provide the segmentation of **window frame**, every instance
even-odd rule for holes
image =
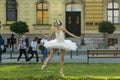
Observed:
[[[119,23],[119,7],[119,3],[118,3],[114,1],[112,1],[107,4],[107,20],[108,22],[109,20],[108,19],[109,18],[108,13],[110,10],[112,13],[112,17],[111,15],[112,21],[109,21],[111,22],[115,24],[120,24]],[[114,11],[118,11],[118,15],[117,16],[118,20],[117,23],[115,23],[115,18],[115,16]],[[111,2],[112,3],[112,7],[110,9],[108,6]],[[114,7],[115,3],[117,3],[118,4],[118,8],[116,8]]]
[[[38,4],[37,2],[36,9],[36,18],[37,22],[36,20],[37,25],[48,25],[50,23],[48,21],[49,15],[48,8],[46,9],[44,9],[44,4],[48,4],[46,5],[49,6],[48,3],[43,2],[39,2]],[[42,13],[42,17],[40,18],[42,18],[42,22],[40,23],[38,19],[39,19],[38,14],[38,12],[41,12]],[[48,16],[47,14],[48,17],[44,17],[44,12],[46,12],[47,10]],[[40,10],[38,7],[39,4],[43,5],[42,6],[42,8]],[[47,18],[47,23],[44,23],[45,18]]]
[[[7,3],[10,1],[8,0],[6,2],[6,23],[7,25],[11,25],[12,23],[17,21],[17,4],[16,0],[12,0],[15,1],[13,5],[12,3]],[[11,20],[7,17],[11,16],[7,13],[10,12],[14,12],[15,13],[14,17],[15,15],[14,19],[11,19]],[[13,6],[14,5],[14,9],[13,7],[11,8],[8,7],[8,5],[12,5]],[[11,10],[10,11],[10,9],[11,9]]]

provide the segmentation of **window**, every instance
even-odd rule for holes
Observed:
[[[81,7],[80,4],[68,4],[66,7],[66,11],[81,11]]]
[[[7,0],[6,5],[6,22],[7,24],[11,24],[16,21],[17,21],[17,9],[16,0]]]
[[[43,2],[39,3],[37,5],[37,24],[48,24],[48,4]]]
[[[115,2],[110,2],[107,6],[107,17],[108,21],[112,22],[113,23],[119,23],[119,4]]]
[[[115,46],[115,44],[118,44],[118,39],[116,38],[108,38],[108,45],[111,46]]]

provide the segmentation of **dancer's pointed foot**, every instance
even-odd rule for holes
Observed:
[[[64,76],[63,69],[60,70],[60,75],[63,76]]]
[[[41,68],[41,70],[45,70],[43,69],[48,65],[44,64],[43,64]]]

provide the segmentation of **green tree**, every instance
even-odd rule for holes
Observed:
[[[26,22],[19,21],[17,22],[13,22],[15,23],[11,24],[10,29],[11,31],[16,33],[17,35],[18,33],[18,40],[19,42],[19,38],[22,37],[20,36],[26,33],[27,32],[29,32],[29,29],[27,24],[26,23]]]
[[[29,32],[29,29],[27,24],[26,23],[26,22],[19,21],[14,23],[10,26],[10,29],[11,31],[16,33],[20,35],[25,34],[23,33]]]
[[[104,45],[107,46],[107,38],[108,34],[110,34],[114,33],[115,29],[116,29],[113,23],[112,23],[108,21],[102,21],[99,25],[99,32],[103,33],[103,35]]]

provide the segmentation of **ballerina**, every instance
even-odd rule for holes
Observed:
[[[52,40],[49,41],[44,44],[45,47],[47,48],[51,48],[50,54],[43,64],[41,68],[41,70],[45,70],[43,69],[48,65],[46,64],[50,61],[57,50],[60,49],[60,53],[61,57],[60,66],[61,70],[60,68],[60,75],[63,76],[64,76],[64,71],[63,73],[64,65],[64,54],[66,50],[71,50],[75,51],[77,48],[76,43],[75,43],[70,40],[65,40],[64,37],[64,33],[66,33],[71,36],[75,38],[80,39],[80,37],[73,34],[69,32],[66,28],[62,27],[62,22],[61,21],[57,19],[54,23],[54,26],[57,28],[53,31],[52,32],[52,33],[45,37],[47,37],[48,38],[52,36],[54,33],[56,35],[56,39]],[[42,31],[39,32],[43,35],[44,35],[42,32]]]

